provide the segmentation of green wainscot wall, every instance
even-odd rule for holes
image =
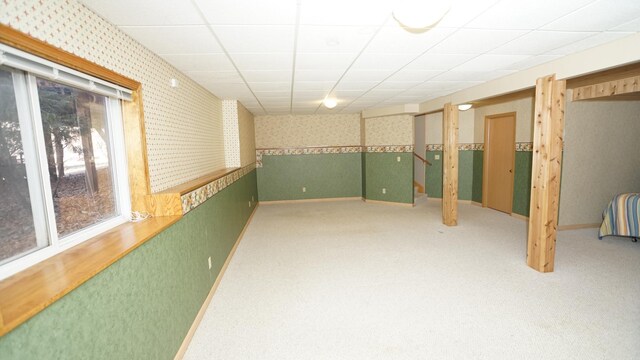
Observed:
[[[426,151],[425,155],[425,159],[429,161],[433,165],[425,167],[425,190],[428,196],[432,198],[442,198],[442,177],[443,151]],[[436,160],[436,156],[440,156],[438,160]]]
[[[413,153],[365,153],[365,173],[366,199],[373,200],[414,204],[413,174]]]
[[[472,200],[476,178],[474,171],[475,151],[459,150],[459,157],[458,182],[458,198],[461,200]],[[432,165],[425,168],[425,186],[428,196],[434,198],[442,198],[443,164],[443,151],[426,151],[425,157]],[[435,159],[437,154],[439,157],[438,161]]]
[[[110,359],[173,359],[212,286],[229,253],[253,210],[255,202],[249,207],[250,198],[257,199],[256,171],[252,171],[185,215],[182,219],[141,246],[0,339],[0,359],[79,359],[83,360]],[[212,257],[213,268],[208,270],[207,258]]]
[[[480,203],[482,202],[483,160],[483,151],[479,150],[459,150],[459,200],[470,200]],[[516,151],[515,156],[513,207],[513,212],[524,216],[529,216],[532,155],[532,151]],[[426,183],[426,190],[429,197],[438,198],[442,198],[442,151],[426,151],[425,158],[430,161],[433,165],[427,167],[425,171]],[[439,160],[434,159],[436,155],[440,156]]]
[[[346,197],[362,197],[364,182],[362,178],[363,165],[361,153],[342,154],[285,155],[263,155],[262,160],[263,167],[257,169],[259,201],[312,199]]]
[[[532,151],[517,151],[515,160],[514,187],[512,211],[514,213],[528,217],[530,210],[531,185],[532,165]]]

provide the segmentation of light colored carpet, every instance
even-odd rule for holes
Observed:
[[[581,359],[640,359],[640,244],[621,238],[597,239],[597,229],[559,232],[555,273],[541,274],[526,266],[526,222],[498,212],[471,205],[459,205],[459,226],[450,228],[441,224],[440,203],[422,197],[415,208],[405,208],[357,201],[267,205],[259,207],[187,351],[185,359]]]

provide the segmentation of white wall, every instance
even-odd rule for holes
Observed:
[[[602,222],[602,212],[615,194],[629,192],[640,192],[640,101],[588,101],[574,102],[567,100],[565,112],[565,137],[562,174],[559,225],[588,224]],[[568,91],[566,99],[571,99],[571,91]]]

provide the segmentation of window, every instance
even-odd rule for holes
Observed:
[[[0,44],[0,49],[5,65],[0,67],[0,279],[1,279],[128,220],[130,207],[120,101],[131,95],[127,90]]]

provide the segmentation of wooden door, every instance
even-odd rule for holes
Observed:
[[[483,189],[483,205],[493,209],[508,213],[512,213],[515,156],[515,113],[509,113],[507,114],[494,115],[485,117],[485,139]]]

